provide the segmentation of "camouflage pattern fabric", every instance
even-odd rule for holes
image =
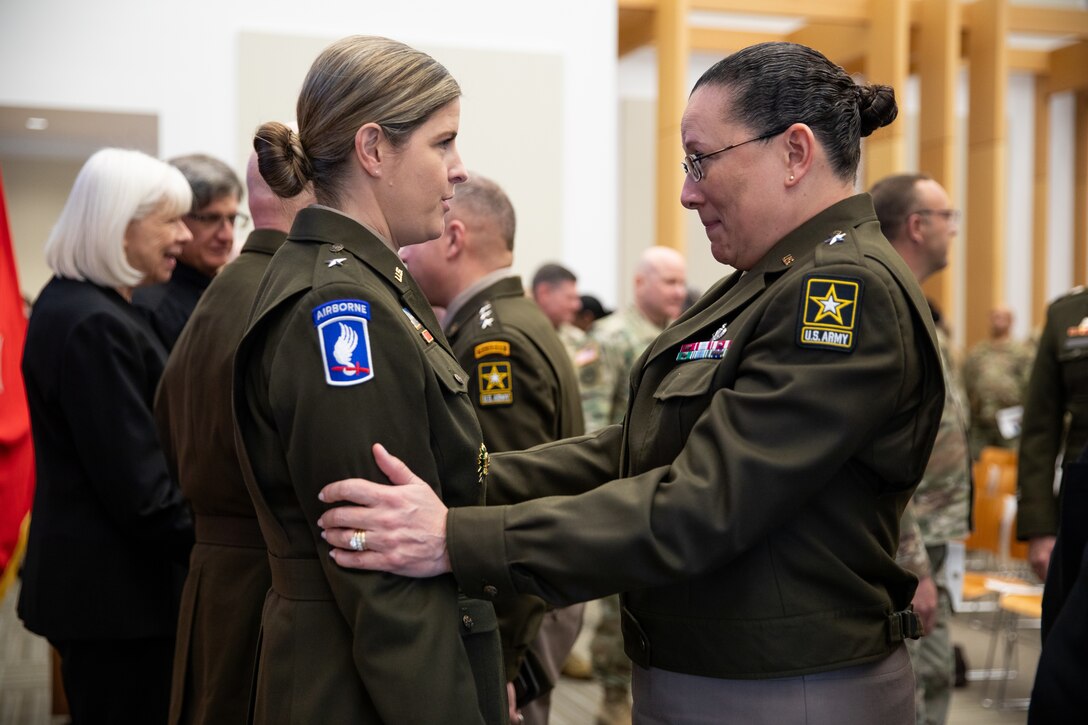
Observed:
[[[901,520],[900,545],[896,560],[920,578],[928,575],[939,579],[949,541],[963,538],[969,533],[970,466],[965,399],[952,363],[947,336],[938,326],[937,333],[946,393],[938,434],[923,477]],[[938,612],[934,629],[919,640],[908,644],[916,679],[916,725],[938,725],[946,721],[954,672],[952,648],[947,622],[951,615],[950,598],[946,589],[938,584]]]
[[[591,432],[612,424],[621,422],[626,412],[630,388],[630,376],[635,362],[650,344],[661,334],[662,330],[644,317],[636,307],[632,306],[596,321],[588,336],[596,346],[596,350],[584,348],[576,362],[579,374],[586,431]]]
[[[900,535],[899,546],[896,557],[897,563],[910,571],[918,578],[922,579],[933,574],[923,541],[922,534],[914,513],[913,508],[909,502],[900,524]]]
[[[1019,444],[1019,436],[1007,438],[1000,432],[996,419],[997,411],[1007,408],[1022,405],[1028,382],[1034,357],[1034,348],[1030,343],[1014,341],[995,342],[987,340],[977,344],[965,359],[962,370],[965,391],[968,401],[970,417],[969,441],[972,457],[976,459],[983,448],[989,446],[1016,449]]]
[[[945,403],[938,433],[931,456],[922,480],[910,502],[925,545],[932,546],[967,537],[969,529],[970,461],[967,438],[966,407],[962,391],[953,369],[946,335],[937,328],[946,386]]]

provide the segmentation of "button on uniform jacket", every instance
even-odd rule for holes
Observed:
[[[768,678],[842,668],[884,658],[902,635],[896,613],[909,605],[917,580],[895,563],[899,518],[928,460],[943,404],[943,384],[932,319],[913,276],[881,233],[868,195],[837,202],[783,238],[751,270],[722,280],[659,337],[635,365],[626,421],[586,438],[546,445],[526,453],[495,457],[491,485],[515,500],[521,489],[551,484],[557,494],[593,489],[582,496],[540,499],[516,506],[458,509],[448,515],[449,550],[455,574],[467,593],[529,592],[561,604],[623,590],[625,649],[638,665],[719,678]]]
[[[386,481],[374,461],[371,446],[379,441],[433,486],[450,507],[481,503],[484,492],[478,465],[483,440],[468,396],[465,374],[454,357],[427,302],[397,256],[363,226],[332,210],[310,207],[299,212],[287,241],[270,262],[235,361],[234,405],[246,476],[270,555],[273,587],[265,604],[254,716],[257,723],[484,723],[480,703],[496,712],[489,722],[505,717],[497,633],[491,604],[479,601],[480,610],[459,601],[456,583],[450,575],[418,580],[381,573],[342,569],[332,561],[316,523],[325,508],[316,495],[328,482],[353,476]],[[477,687],[469,657],[485,645],[492,647],[481,660],[493,671],[476,680],[493,688]]]

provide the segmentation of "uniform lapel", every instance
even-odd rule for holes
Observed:
[[[736,311],[743,307],[764,289],[763,274],[751,273],[743,275],[738,271],[721,283],[720,288],[707,293],[708,297],[717,295],[718,299],[710,302],[705,307],[689,317],[682,318],[664,331],[656,340],[646,360],[647,364],[660,355],[670,352],[680,343],[693,338],[701,330],[712,326],[717,327],[734,316]]]

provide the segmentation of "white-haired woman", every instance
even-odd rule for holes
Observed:
[[[134,150],[104,149],[94,154],[81,170],[44,251],[54,275],[38,297],[28,329],[23,364],[36,452],[37,484],[18,611],[27,628],[47,638],[60,653],[65,689],[74,723],[163,722],[166,718],[178,600],[192,537],[191,515],[170,476],[156,434],[150,408],[167,353],[142,314],[130,304],[134,287],[168,281],[178,253],[191,236],[180,217],[191,207],[191,189],[178,169]]]

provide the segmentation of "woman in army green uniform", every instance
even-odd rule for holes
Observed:
[[[381,439],[436,482],[436,494],[451,508],[481,502],[487,457],[462,372],[426,300],[396,254],[399,248],[439,236],[454,186],[467,178],[455,144],[459,121],[459,86],[443,67],[424,53],[384,38],[350,37],[333,44],[316,60],[305,81],[297,107],[298,133],[277,122],[262,125],[255,140],[261,174],[278,195],[291,198],[310,180],[319,205],[300,211],[286,242],[269,264],[235,362],[234,406],[249,487],[269,550],[273,586],[265,602],[253,714],[256,723],[493,723],[507,719],[494,610],[489,602],[459,599],[455,580],[449,575],[422,580],[339,569],[328,557],[315,519],[326,509],[317,496],[326,481],[362,470],[381,480],[367,444]],[[366,533],[353,534],[352,546],[365,550]]]
[[[681,126],[686,177],[680,202],[700,215],[715,259],[738,270],[715,285],[656,340],[634,366],[625,422],[585,436],[495,458],[491,486],[527,493],[591,491],[503,506],[440,510],[431,490],[377,450],[396,488],[359,481],[334,483],[324,491],[328,501],[349,496],[364,507],[332,509],[322,517],[338,563],[426,576],[452,570],[466,591],[493,597],[520,591],[563,605],[621,590],[625,651],[633,661],[633,722],[679,725],[714,722],[826,725],[914,724],[914,679],[903,639],[920,635],[919,621],[909,608],[917,580],[895,562],[900,516],[922,474],[938,428],[944,388],[932,320],[912,272],[882,236],[870,196],[854,191],[862,137],[895,119],[892,88],[856,84],[847,73],[814,50],[790,43],[765,43],[742,50],[708,69],[691,93]],[[370,528],[370,551],[344,551],[347,530]]]

